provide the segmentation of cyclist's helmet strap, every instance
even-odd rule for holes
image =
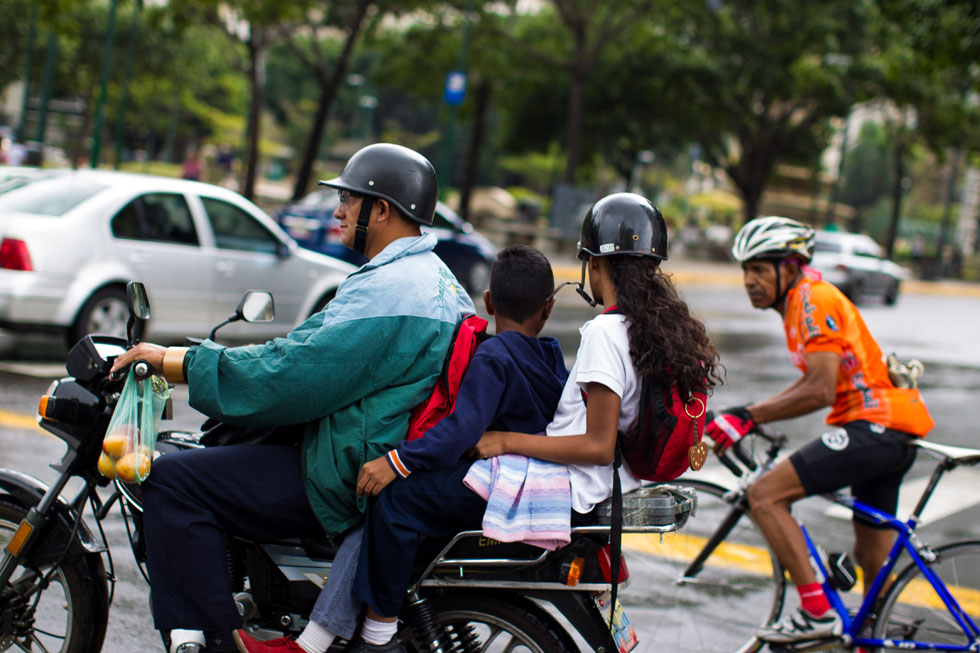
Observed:
[[[355,228],[354,250],[360,253],[365,253],[369,221],[375,198],[367,195],[365,195],[362,200],[358,217]]]

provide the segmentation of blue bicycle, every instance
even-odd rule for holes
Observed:
[[[770,647],[775,651],[806,651],[836,649],[969,651],[980,652],[980,540],[960,541],[930,548],[915,532],[923,511],[944,474],[958,467],[980,464],[980,450],[948,446],[917,439],[911,445],[939,460],[911,516],[905,521],[870,507],[845,494],[824,495],[824,498],[897,532],[897,539],[881,571],[856,611],[849,610],[841,596],[857,580],[846,556],[827,557],[803,528],[812,563],[831,603],[844,623],[844,635],[831,639]],[[742,600],[738,618],[720,614],[717,620],[728,636],[723,645],[686,629],[679,650],[756,651],[766,645],[756,638],[753,630],[780,617],[786,601],[787,575],[755,527],[748,508],[747,489],[773,465],[787,439],[761,428],[731,449],[721,461],[741,479],[734,490],[701,480],[680,482],[699,491],[699,511],[685,530],[704,534],[685,545],[686,566],[673,584],[683,589],[692,601],[700,595],[715,602],[729,595]],[[752,550],[766,563],[751,573],[744,570],[752,566]],[[726,561],[736,555],[749,562],[732,564]],[[910,560],[895,574],[904,552]],[[743,568],[739,574],[730,570],[737,566]]]

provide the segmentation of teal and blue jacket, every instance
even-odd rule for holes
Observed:
[[[437,240],[431,234],[396,240],[340,284],[336,296],[324,310],[310,317],[286,336],[258,345],[228,348],[208,340],[189,351],[185,362],[191,407],[222,421],[258,427],[308,423],[302,444],[304,480],[309,504],[328,534],[341,534],[361,522],[366,500],[356,497],[356,479],[363,463],[383,455],[404,439],[411,410],[428,396],[441,371],[456,323],[462,315],[475,309],[463,287],[432,250]]]

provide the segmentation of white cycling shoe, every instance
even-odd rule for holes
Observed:
[[[843,624],[838,614],[832,609],[819,617],[815,617],[800,608],[785,616],[782,620],[757,630],[757,636],[760,640],[770,643],[791,643],[840,636],[843,631]]]

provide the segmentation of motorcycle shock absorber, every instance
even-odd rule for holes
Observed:
[[[450,653],[453,649],[447,646],[442,637],[441,629],[437,623],[429,601],[421,596],[415,591],[410,591],[408,598],[407,611],[421,649],[430,653]]]
[[[233,592],[240,592],[244,590],[244,584],[246,568],[246,552],[240,541],[229,538],[227,546],[226,561]]]

